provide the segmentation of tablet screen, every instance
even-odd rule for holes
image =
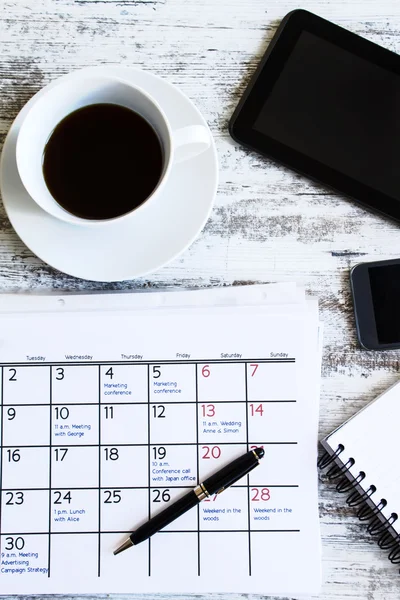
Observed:
[[[303,29],[279,76],[253,125],[253,129],[313,159],[395,199],[400,201],[400,76],[360,57]]]

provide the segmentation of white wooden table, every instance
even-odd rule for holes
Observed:
[[[185,254],[150,277],[120,284],[101,284],[74,279],[53,270],[31,254],[12,229],[0,204],[0,288],[2,292],[142,289],[150,287],[235,285],[254,282],[295,281],[320,298],[321,316],[325,326],[320,434],[325,434],[398,379],[399,363],[398,352],[365,352],[356,343],[349,283],[349,268],[358,261],[399,257],[400,251],[400,226],[370,213],[355,204],[231,142],[226,124],[241,94],[283,15],[300,5],[294,0],[6,0],[0,3],[0,140],[1,144],[15,116],[27,100],[46,83],[74,69],[89,65],[116,64],[146,68],[179,86],[198,105],[214,132],[220,159],[220,186],[213,213],[202,234]],[[320,484],[320,505],[324,582],[319,600],[392,600],[400,598],[400,575],[375,545],[331,485]],[[396,0],[304,0],[302,6],[396,52],[400,52],[400,2]]]

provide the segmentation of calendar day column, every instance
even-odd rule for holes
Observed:
[[[101,576],[116,577],[125,576],[128,570],[134,580],[135,574],[142,575],[148,573],[148,545],[144,543],[135,548],[134,560],[128,551],[115,557],[112,552],[127,538],[127,532],[148,519],[149,493],[148,489],[149,481],[148,457],[149,453],[148,438],[148,366],[139,364],[122,365],[101,365],[100,370],[100,445],[100,521],[101,539],[100,572]]]
[[[197,365],[198,391],[198,427],[199,449],[199,469],[201,481],[247,451],[246,379],[245,367],[243,363],[222,363],[202,364]],[[248,486],[246,477],[220,494],[203,501],[199,506],[200,520],[199,524],[200,532],[201,575],[212,577],[225,568],[245,577],[249,572]]]
[[[50,459],[50,367],[33,364],[29,366],[3,366],[2,380],[1,437],[3,447],[1,457],[1,520],[0,524],[1,538],[1,554],[0,579],[12,577],[47,577],[49,573],[49,511],[50,477],[49,463]]]
[[[65,365],[52,367],[51,374],[52,408],[51,417],[52,445],[51,452],[51,487],[50,524],[51,530],[50,559],[51,575],[65,581],[69,581],[72,573],[76,581],[98,575],[99,521],[99,367],[95,365]]]
[[[0,366],[0,537],[1,535],[1,510],[2,488],[2,436],[3,438],[2,420],[3,388],[3,367]],[[0,541],[1,543],[1,536]],[[0,551],[1,553],[1,546]]]
[[[170,503],[182,497],[197,485],[197,464],[198,460],[196,418],[196,369],[194,364],[177,363],[175,364],[157,364],[149,366],[149,429],[150,433],[149,446],[149,466],[150,492],[148,516],[152,517],[164,509]],[[152,538],[150,542],[150,574],[156,576],[164,572],[170,577],[184,578],[198,575],[198,526],[197,511],[193,509],[180,517]]]
[[[3,389],[3,367],[0,367],[0,557],[1,555],[1,540],[2,542],[1,533],[1,524],[2,520],[1,517],[2,495],[2,447],[3,441],[2,443],[3,434],[2,421]],[[1,574],[1,567],[0,569],[0,576]]]
[[[275,556],[275,564],[284,564],[287,547],[296,546],[302,509],[302,495],[298,486],[298,455],[297,438],[301,407],[296,395],[296,365],[294,361],[269,361],[247,365],[248,395],[248,428],[250,445],[263,446],[265,454],[258,467],[249,474],[249,486],[252,569],[252,574],[268,573],[269,557]],[[265,535],[268,535],[269,544],[265,544]]]

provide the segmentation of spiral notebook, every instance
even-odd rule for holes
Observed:
[[[326,451],[319,461],[319,467],[327,470],[326,474],[328,479],[335,482],[337,491],[347,495],[347,504],[356,507],[358,519],[367,523],[369,533],[374,537],[381,548],[389,552],[389,560],[395,564],[400,564],[400,475],[398,446],[400,407],[400,384],[398,382],[320,442]]]

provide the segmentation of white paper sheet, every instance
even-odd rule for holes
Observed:
[[[0,440],[2,447],[0,480],[1,496],[0,535],[1,544],[0,593],[50,593],[241,592],[271,594],[315,593],[319,587],[319,533],[317,507],[316,448],[318,409],[317,388],[320,339],[315,305],[304,302],[304,293],[298,292],[284,306],[259,306],[250,293],[246,301],[251,307],[207,307],[208,300],[198,309],[179,308],[178,292],[175,308],[125,310],[78,311],[19,313],[0,316],[1,405]],[[215,499],[206,501],[142,544],[114,557],[113,550],[141,523],[253,445],[263,445],[266,455],[257,469]]]
[[[185,290],[175,289],[167,291],[143,291],[132,293],[124,292],[84,293],[60,295],[55,293],[37,294],[4,294],[0,296],[0,313],[15,312],[27,313],[32,312],[60,312],[109,311],[153,310],[157,308],[192,307],[206,306],[257,305],[303,304],[305,300],[304,291],[292,282],[263,285],[239,286]]]

